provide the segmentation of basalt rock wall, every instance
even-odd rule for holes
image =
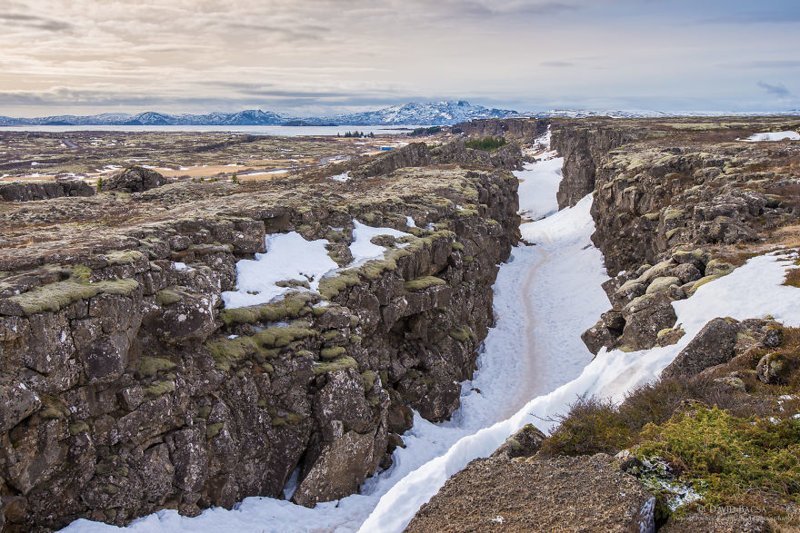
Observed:
[[[128,226],[108,238],[98,234],[73,252],[67,246],[40,257],[30,251],[1,255],[0,264],[0,528],[4,531],[51,530],[81,517],[119,524],[166,507],[191,516],[210,506],[230,506],[250,495],[280,497],[293,471],[299,477],[293,500],[305,506],[350,495],[373,472],[390,464],[390,454],[412,422],[411,408],[430,420],[444,420],[459,406],[460,382],[472,376],[478,347],[492,323],[492,287],[498,268],[518,238],[516,178],[503,170],[413,169],[365,181],[313,185],[308,192],[323,186],[330,192],[303,200],[302,186],[290,183],[281,202],[259,192],[202,201],[178,183],[125,198],[106,193],[85,209],[108,213],[108,205],[132,202],[126,212],[149,202],[169,209],[186,198],[195,214]],[[386,257],[323,279],[318,294],[298,288],[281,301],[239,309],[223,309],[221,292],[236,288],[236,261],[265,251],[265,235],[296,230],[308,239],[328,238],[330,253],[345,266],[355,218],[374,226],[392,226],[413,234],[402,243],[385,240]],[[415,215],[419,228],[406,226],[409,214]],[[214,188],[212,197],[236,186]],[[27,212],[9,219],[18,221],[31,215]]]

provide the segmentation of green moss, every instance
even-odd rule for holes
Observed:
[[[146,259],[145,254],[136,250],[122,250],[120,251],[113,251],[106,254],[104,256],[106,260],[111,266],[124,265],[130,265]]]
[[[451,245],[452,249],[458,251],[463,251],[464,249],[464,245],[461,243],[457,242],[453,242]]]
[[[418,291],[425,290],[432,287],[446,285],[445,280],[434,276],[427,276],[404,282],[404,286],[407,291]]]
[[[39,287],[24,293],[7,299],[18,306],[26,316],[46,312],[56,312],[78,301],[91,298],[101,294],[129,295],[139,287],[138,281],[130,279],[114,280],[89,283],[82,280],[71,279]]]
[[[337,359],[337,358],[346,354],[346,348],[338,346],[336,347],[326,348],[321,350],[320,355],[321,359],[330,360]]]
[[[183,295],[176,290],[172,289],[165,289],[156,293],[156,301],[159,305],[164,306],[168,306],[177,303],[183,299]]]
[[[89,425],[83,421],[79,421],[69,425],[69,432],[71,436],[77,435],[81,433],[89,433],[90,429]]]
[[[800,502],[800,420],[786,419],[775,422],[756,418],[737,418],[718,408],[699,406],[690,411],[678,414],[661,425],[648,424],[642,431],[640,443],[634,451],[641,458],[662,457],[671,464],[680,466],[681,478],[700,488],[706,503],[717,505],[736,504],[746,498],[746,494],[754,489],[776,494],[795,502]]]
[[[149,396],[155,397],[174,392],[176,388],[175,382],[172,380],[163,380],[155,383],[144,389],[145,394]]]
[[[687,294],[691,296],[701,287],[704,285],[722,277],[722,276],[717,274],[717,275],[706,276],[698,280],[688,289]]]
[[[319,288],[319,292],[324,299],[329,300],[337,296],[343,291],[350,287],[354,286],[360,283],[360,279],[357,271],[353,270],[340,272],[338,275],[325,277],[320,281]]]
[[[356,360],[349,356],[345,356],[330,362],[325,362],[314,365],[313,370],[314,374],[319,375],[327,373],[350,368],[355,369],[359,368]]]
[[[298,340],[316,335],[315,331],[303,326],[291,325],[289,326],[268,328],[253,336],[230,339],[225,338],[207,342],[206,345],[218,368],[227,371],[244,359],[253,356],[258,360],[262,360],[274,357],[280,353],[280,349],[285,347]]]
[[[674,208],[665,208],[663,218],[665,222],[667,222],[681,218],[685,213],[684,209]]]
[[[272,322],[301,317],[311,312],[311,305],[317,298],[313,294],[298,292],[288,293],[282,300],[261,305],[248,307],[225,309],[220,313],[220,317],[228,327],[239,324],[253,324],[261,322]]]
[[[468,326],[464,326],[459,328],[451,330],[448,334],[452,338],[460,342],[464,343],[471,339],[473,339],[475,336],[472,330]]]
[[[175,363],[167,359],[154,357],[142,357],[139,363],[138,371],[140,375],[147,377],[152,377],[162,371],[168,371],[174,369],[176,365]]]
[[[364,388],[365,392],[369,392],[373,388],[375,383],[378,378],[378,374],[371,370],[367,370],[361,374],[362,381]]]
[[[484,151],[494,151],[507,144],[506,138],[501,137],[486,137],[484,138],[472,139],[465,141],[465,146],[468,148]]]
[[[215,437],[221,432],[225,425],[224,422],[217,423],[211,424],[206,427],[206,436],[209,440]]]

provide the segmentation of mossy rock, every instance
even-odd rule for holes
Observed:
[[[146,260],[146,255],[140,251],[134,250],[122,250],[120,251],[114,251],[104,254],[104,257],[110,266],[130,265]]]
[[[465,343],[471,339],[476,338],[474,333],[468,326],[464,326],[447,332],[450,337],[460,342]]]
[[[336,297],[343,291],[360,283],[360,278],[357,271],[353,270],[339,272],[337,275],[323,277],[318,288],[320,295],[326,300],[330,300]]]
[[[206,427],[206,437],[209,441],[220,434],[225,425],[223,421],[218,423],[211,424]]]
[[[404,284],[405,289],[412,292],[425,290],[434,287],[447,285],[446,281],[440,278],[433,276],[427,276],[419,278],[413,280],[407,281]]]
[[[255,306],[227,309],[221,310],[220,317],[227,327],[239,324],[253,324],[261,322],[275,322],[300,317],[312,312],[311,305],[319,298],[310,293],[293,292],[288,294],[282,299],[278,301]]]
[[[148,377],[152,377],[163,371],[169,371],[175,368],[176,364],[172,361],[168,359],[155,357],[149,357],[145,356],[140,359],[138,368],[138,372],[141,376]]]
[[[319,375],[337,371],[347,369],[358,369],[358,364],[356,360],[348,355],[329,362],[323,362],[313,365],[313,371],[315,375]]]
[[[371,370],[367,370],[361,374],[362,381],[364,388],[365,392],[371,391],[375,383],[378,378],[378,374]]]
[[[183,299],[183,294],[177,290],[173,289],[165,289],[157,292],[155,297],[158,304],[162,306],[167,306],[172,305],[179,302]]]
[[[69,431],[70,435],[74,436],[82,433],[86,433],[90,432],[90,427],[86,422],[82,421],[78,421],[69,425]]]
[[[75,302],[92,298],[100,294],[110,294],[127,296],[131,294],[140,286],[136,280],[128,279],[102,281],[94,283],[89,283],[82,280],[70,279],[64,281],[53,283],[36,288],[22,294],[10,297],[6,301],[23,314],[27,316],[45,312],[57,312]]]
[[[347,352],[345,348],[340,346],[336,346],[338,347],[333,347],[322,349],[320,353],[320,357],[325,360],[333,360],[338,358],[346,354]]]
[[[176,386],[174,380],[163,380],[155,383],[149,386],[144,389],[145,394],[152,397],[156,397],[171,393],[176,390]]]
[[[688,289],[687,294],[688,296],[692,296],[698,289],[704,285],[722,277],[724,277],[720,275],[710,275],[702,278],[698,280]]]

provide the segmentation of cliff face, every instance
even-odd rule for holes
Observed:
[[[664,342],[675,342],[666,332],[676,323],[671,301],[689,297],[701,284],[733,270],[749,253],[779,244],[773,234],[780,228],[797,222],[799,211],[793,165],[800,152],[794,144],[748,143],[737,141],[759,128],[793,127],[792,123],[780,124],[750,122],[718,124],[713,121],[649,121],[595,120],[580,124],[566,123],[553,125],[553,141],[565,157],[564,176],[558,196],[568,203],[583,196],[590,185],[594,193],[592,213],[597,228],[592,241],[602,250],[609,273],[615,277],[604,286],[614,307],[583,337],[595,354],[602,346],[641,350],[655,345],[661,332]]]
[[[637,138],[642,133],[635,130],[616,129],[602,121],[591,123],[587,121],[553,121],[551,128],[552,133],[551,146],[564,159],[563,176],[557,195],[559,208],[574,206],[580,199],[594,191],[597,171],[601,161],[609,151]]]
[[[517,118],[519,119],[482,119],[458,124],[452,128],[453,133],[462,133],[468,136],[479,137],[504,137],[509,140],[514,140],[521,143],[531,143],[547,131],[549,121],[540,119]]]
[[[4,212],[7,245],[0,257],[0,524],[10,531],[57,528],[80,516],[117,524],[159,509],[174,508],[190,516],[209,506],[230,506],[251,494],[279,497],[291,473],[299,467],[299,484],[293,500],[306,506],[351,494],[377,467],[390,465],[390,453],[411,422],[411,407],[430,420],[445,420],[459,405],[460,381],[472,376],[478,347],[492,321],[491,289],[498,267],[518,237],[516,178],[501,170],[470,171],[451,169],[399,169],[392,174],[347,182],[290,180],[257,186],[175,184],[135,195],[101,194],[78,206],[66,198],[44,202],[41,210],[21,208]],[[328,238],[330,255],[346,266],[355,218],[372,226],[391,226],[413,234],[402,244],[385,241],[387,257],[322,280],[319,294],[298,290],[279,302],[238,309],[222,309],[220,294],[236,286],[236,261],[265,251],[265,235],[295,230],[308,239]],[[414,216],[419,228],[406,227],[407,216]]]

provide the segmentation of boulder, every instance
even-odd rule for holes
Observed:
[[[492,455],[492,457],[504,457],[510,459],[517,457],[531,457],[537,453],[546,437],[546,435],[532,424],[527,424],[504,442]]]
[[[139,166],[130,166],[111,176],[103,186],[103,190],[129,192],[142,192],[162,186],[167,183],[167,179],[162,175],[156,171]]]
[[[662,372],[662,378],[673,378],[693,376],[698,374],[707,368],[727,362],[734,357],[737,337],[741,328],[737,321],[727,318],[717,318],[710,321]]]

